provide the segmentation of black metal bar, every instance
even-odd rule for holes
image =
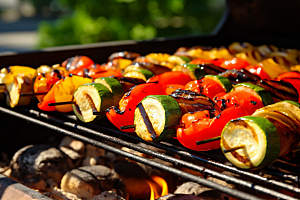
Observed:
[[[241,191],[236,190],[226,187],[205,179],[179,170],[172,167],[161,164],[139,156],[130,153],[116,148],[106,144],[89,138],[67,130],[61,128],[53,125],[33,118],[2,107],[0,107],[0,111],[33,123],[53,130],[76,139],[90,144],[94,146],[123,156],[141,163],[172,173],[176,175],[193,181],[210,188],[215,189],[222,192],[234,197],[248,200],[252,199],[256,200],[261,198],[259,198]]]
[[[231,172],[237,174],[241,175],[280,187],[299,194],[299,189],[293,186],[276,181],[251,173],[247,171],[237,169],[237,168],[233,167],[217,162],[209,160],[204,159],[194,154],[201,154],[215,158],[217,157],[220,160],[227,161],[224,156],[220,157],[220,156],[213,153],[203,152],[197,152],[187,149],[183,147],[173,146],[174,148],[170,147],[170,144],[165,142],[157,143],[150,143],[145,141],[138,137],[135,137],[121,131],[117,131],[113,129],[93,124],[89,124],[89,126],[107,132],[113,133],[116,135],[121,135],[126,137],[134,141],[138,142],[142,142],[147,144],[167,151],[184,157],[197,160],[205,163]],[[268,174],[275,176],[298,183],[300,182],[299,176],[288,174],[283,173],[279,171],[275,171],[272,167],[267,167],[260,171],[264,171]],[[276,163],[272,165],[280,165],[284,169],[295,172],[299,174],[300,172],[298,168],[279,162],[274,162]],[[71,120],[79,122],[75,115],[68,115],[60,113],[54,113],[57,115],[66,119],[71,119]],[[36,111],[27,109],[22,109],[29,113],[39,116],[40,111]]]
[[[225,181],[240,185],[247,188],[254,189],[263,193],[280,198],[286,198],[289,196],[282,196],[283,194],[274,191],[254,184],[249,182],[225,175],[219,173],[209,169],[195,165],[191,163],[168,156],[164,154],[157,153],[139,146],[108,135],[93,130],[74,123],[64,121],[56,118],[50,117],[46,114],[38,112],[40,111],[29,110],[30,113],[47,119],[54,122],[69,126],[102,138],[103,139],[111,141],[130,148],[147,154],[169,162],[176,164],[176,165],[186,167],[193,170],[221,179]],[[261,177],[257,175],[253,176],[254,174],[249,173],[245,173],[247,176],[251,175],[252,179],[254,177],[259,180],[270,184],[290,191],[295,193],[300,194],[299,188],[287,184]],[[233,168],[227,167],[232,170],[241,171],[236,169],[237,168]],[[204,161],[205,159],[200,158]]]

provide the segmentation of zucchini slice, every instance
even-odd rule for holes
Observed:
[[[99,83],[87,83],[89,84],[84,84],[77,89],[74,93],[73,100],[76,104],[72,104],[72,107],[74,112],[78,118],[79,119],[83,122],[92,122],[92,121],[104,118],[105,115],[93,115],[94,110],[95,111],[100,112],[105,110],[109,107],[112,106],[112,94],[107,87]]]
[[[129,77],[142,79],[142,80],[146,81],[153,76],[155,75],[149,70],[145,69],[137,69],[137,70],[126,72],[128,73],[124,74],[124,77]]]
[[[227,123],[222,132],[221,137],[221,144],[220,142],[221,149],[225,156],[231,163],[240,168],[245,169],[259,169],[271,164],[278,158],[281,149],[280,138],[277,132],[275,125],[265,118],[260,117],[246,116],[231,121]],[[241,148],[234,149],[239,146]]]
[[[118,106],[119,104],[119,102],[124,94],[125,93],[122,85],[117,79],[109,77],[101,77],[94,80],[95,83],[100,83],[107,87],[110,91],[112,93],[113,103],[112,105],[114,106]]]
[[[133,64],[128,66],[123,70],[123,74],[125,74],[132,71],[137,71],[143,69],[141,70],[146,70],[147,68],[143,66],[135,64]]]
[[[300,104],[296,102],[290,101],[282,101],[259,109],[254,112],[252,116],[262,117],[266,118],[274,124],[277,128],[279,130],[278,133],[281,139],[281,151],[279,156],[283,156],[292,151],[300,149],[300,134],[299,136],[300,128]]]
[[[273,100],[271,95],[268,91],[263,88],[259,86],[255,85],[254,84],[245,82],[246,83],[240,83],[234,86],[233,91],[241,91],[248,92],[252,94],[262,101],[262,102],[265,106],[273,103]]]
[[[168,128],[168,127],[177,125],[179,122],[182,115],[180,106],[172,97],[165,95],[149,95],[142,100],[137,106],[135,110],[134,119],[135,131],[137,135],[141,138],[146,141],[152,142],[165,141],[171,139],[176,133],[176,128]]]
[[[184,73],[189,75],[193,80],[198,80],[208,74],[213,75],[217,75],[225,71],[225,69],[210,63],[200,64],[192,64],[186,63],[188,64],[184,64],[177,68],[176,70],[180,70]]]
[[[264,107],[255,111],[252,116],[259,116],[265,115],[262,113],[270,112],[268,113],[272,112],[276,113],[278,115],[285,116],[285,118],[289,119],[289,122],[287,122],[290,126],[295,127],[295,128],[300,134],[300,104],[297,102],[286,100],[284,101],[278,102]]]

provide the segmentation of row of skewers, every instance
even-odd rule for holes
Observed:
[[[135,132],[138,136],[147,141],[157,142],[170,139],[175,136],[182,145],[192,150],[201,151],[221,148],[226,157],[234,164],[239,167],[252,169],[261,168],[274,162],[278,156],[283,156],[297,149],[300,140],[299,133],[299,103],[300,73],[291,70],[297,68],[299,52],[295,50],[286,50],[280,53],[274,51],[274,46],[255,47],[249,44],[234,43],[227,48],[214,49],[206,50],[200,47],[186,48],[180,48],[173,55],[154,53],[142,56],[137,53],[125,52],[113,53],[105,64],[99,65],[86,56],[77,56],[69,58],[60,65],[48,66],[42,66],[37,69],[19,66],[12,66],[1,70],[1,91],[10,107],[28,105],[34,95],[40,102],[36,105],[43,111],[74,112],[79,119],[84,122],[96,122],[106,117],[117,128],[126,132]],[[273,127],[271,132],[268,127]]]

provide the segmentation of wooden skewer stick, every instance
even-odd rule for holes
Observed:
[[[196,142],[197,145],[206,144],[207,143],[216,141],[221,139],[221,136],[216,136],[218,137],[210,138],[205,140],[199,141]]]
[[[183,124],[177,124],[179,125],[167,126],[164,128],[169,129],[173,129],[180,128],[184,128],[185,125]]]
[[[126,129],[135,128],[136,126],[134,123],[133,125],[121,126],[120,129],[122,130]]]
[[[245,145],[242,145],[238,146],[228,149],[223,150],[223,153],[228,153],[236,150],[241,149],[245,147]]]
[[[164,127],[167,129],[182,128],[184,127],[184,124],[180,124],[178,125],[168,126]],[[122,126],[120,127],[122,130],[125,129],[135,128],[137,126],[133,124],[133,125]]]
[[[104,115],[108,112],[107,111],[103,111],[97,112],[99,111],[93,111],[93,115]]]
[[[21,93],[20,96],[32,96],[45,95],[47,94],[47,92],[41,93],[29,92],[31,93]]]
[[[61,102],[49,103],[48,106],[55,106],[62,105],[75,104],[75,102],[73,101],[69,101],[67,102]]]

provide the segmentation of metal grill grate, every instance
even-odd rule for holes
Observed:
[[[58,113],[44,113],[36,110],[25,108],[9,109],[4,107],[0,107],[0,111],[4,113],[53,130],[81,141],[117,154],[158,169],[167,171],[176,175],[198,183],[240,199],[259,199],[260,194],[271,198],[284,199],[298,199],[295,197],[300,196],[300,190],[298,186],[300,170],[296,167],[279,161],[259,172],[254,172],[244,171],[225,164],[227,159],[218,151],[200,152],[191,151],[177,144],[167,142],[157,143],[149,143],[142,140],[138,137],[117,130],[108,126],[92,124],[83,124],[76,119],[75,115],[70,115]],[[195,171],[227,182],[244,189],[238,190],[226,187],[206,179],[150,160],[116,148],[104,142],[106,141],[112,142],[171,163],[177,166],[188,168]],[[182,157],[180,159],[148,149],[138,145],[139,141],[163,150],[168,153]],[[275,168],[281,168],[285,170],[295,172],[286,174]],[[234,176],[227,175],[220,172],[220,169],[236,175]],[[271,175],[272,179],[263,177],[264,174]]]

